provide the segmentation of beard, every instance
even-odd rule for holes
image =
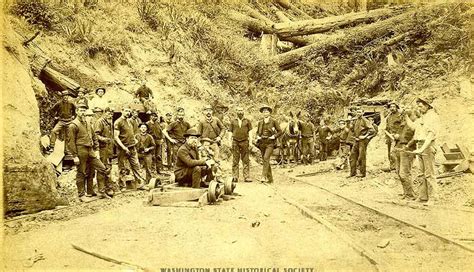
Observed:
[[[243,118],[244,114],[237,114],[238,118],[241,119]]]

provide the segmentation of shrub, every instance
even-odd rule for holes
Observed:
[[[51,30],[59,20],[56,12],[53,7],[45,3],[39,1],[33,0],[18,0],[11,8],[11,12],[16,15],[23,18],[30,24],[35,25],[39,27],[47,30]]]
[[[62,28],[69,42],[70,41],[79,43],[84,42],[92,42],[94,37],[92,34],[93,30],[91,22],[86,20],[78,19],[73,23],[69,25],[63,25]]]
[[[116,65],[117,63],[124,64],[128,63],[127,55],[130,50],[130,44],[128,39],[123,39],[126,35],[122,33],[117,33],[117,31],[110,31],[111,34],[104,34],[99,36],[94,39],[94,41],[88,44],[85,49],[85,53],[88,57],[93,58],[97,57],[99,55],[103,55],[106,59],[108,63],[112,66]]]
[[[154,0],[138,0],[137,3],[137,9],[139,16],[143,22],[145,22],[151,29],[155,31],[157,30],[159,26],[159,22],[156,17],[157,11],[157,5]]]

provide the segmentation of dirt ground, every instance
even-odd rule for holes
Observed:
[[[100,200],[51,211],[46,211],[23,219],[6,222],[4,246],[5,252],[3,268],[8,271],[17,270],[76,269],[123,269],[127,267],[104,261],[73,249],[74,244],[104,255],[151,269],[166,267],[303,267],[314,268],[318,271],[350,270],[355,271],[374,271],[374,266],[333,233],[317,222],[303,216],[297,208],[291,206],[275,193],[274,188],[299,200],[308,199],[323,203],[326,208],[335,207],[335,202],[329,198],[327,193],[301,189],[302,184],[294,177],[298,174],[325,169],[331,165],[331,161],[310,166],[299,166],[288,168],[274,167],[276,182],[271,188],[258,182],[238,184],[235,199],[199,208],[185,208],[149,206],[143,204],[148,195],[144,192],[128,192],[109,200]],[[299,179],[313,182],[355,199],[362,199],[386,212],[451,237],[469,239],[473,232],[472,225],[472,212],[470,207],[439,204],[432,207],[410,205],[395,201],[398,187],[383,185],[383,193],[374,183],[381,175],[369,175],[366,180],[358,180],[348,184],[342,172],[328,172],[318,176]],[[395,260],[394,267],[403,267],[404,263],[412,265],[410,251],[419,254],[416,243],[392,243],[385,254],[395,254],[391,260]],[[433,265],[418,263],[419,268],[435,271],[443,268],[434,264],[454,262],[448,258],[439,260],[440,256],[449,256],[449,251],[438,255],[439,246],[423,247],[428,264],[431,255]],[[364,236],[354,236],[355,240],[370,236],[372,241],[380,241],[379,232],[376,228],[368,228],[356,231]],[[360,226],[360,219],[347,217],[342,214],[328,220],[332,222],[343,220],[346,225]],[[257,165],[252,170],[252,175],[258,178],[260,169]],[[329,210],[315,210],[325,217],[330,214]],[[464,265],[454,265],[448,267],[458,270]],[[466,254],[464,260],[468,261],[473,255]],[[406,252],[401,258],[397,252]],[[375,246],[370,251],[378,252]]]

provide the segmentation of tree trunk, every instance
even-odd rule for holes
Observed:
[[[282,7],[286,9],[289,9],[294,11],[298,14],[305,19],[309,19],[307,20],[313,19],[310,15],[306,14],[306,13],[290,3],[290,1],[286,0],[277,0],[276,2]],[[322,10],[324,10],[320,7],[318,7]]]
[[[277,54],[277,51],[276,51],[278,39],[276,35],[274,34],[264,34],[263,36],[262,34],[261,47],[261,48],[264,54],[265,55],[269,57],[273,56]]]
[[[270,25],[274,24],[275,23],[268,18],[262,14],[258,11],[246,5],[245,5],[243,6],[245,11],[248,12],[249,15],[254,18],[262,21]]]
[[[77,95],[77,91],[81,86],[75,81],[61,73],[55,70],[49,66],[45,66],[41,73],[39,77],[41,81],[51,89],[56,91],[60,91],[67,90],[73,94],[71,95]]]
[[[281,22],[291,22],[291,20],[281,11],[276,7],[273,5],[270,6],[271,9],[275,14]]]
[[[310,58],[323,52],[331,50],[338,50],[338,48],[342,48],[353,47],[354,45],[363,44],[385,35],[395,30],[395,28],[402,31],[408,31],[417,25],[417,20],[413,20],[413,18],[417,13],[417,11],[411,11],[385,20],[365,26],[352,29],[345,32],[345,35],[331,35],[324,39],[316,43],[306,46],[275,56],[273,61],[281,67],[285,68],[297,65],[297,62],[305,58]],[[435,6],[425,8],[432,10],[438,8]]]
[[[399,14],[401,11],[397,9],[384,8],[382,9],[375,10],[368,12],[361,12],[337,16],[333,16],[319,19],[307,20],[295,22],[276,23],[272,26],[275,32],[281,37],[297,36],[315,34],[329,31],[335,28],[351,25],[371,22]]]

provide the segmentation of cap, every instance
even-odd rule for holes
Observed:
[[[83,108],[88,109],[88,108],[87,104],[83,103],[78,103],[76,106],[76,108]]]

